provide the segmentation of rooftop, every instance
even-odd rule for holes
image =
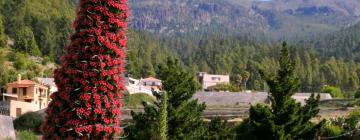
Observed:
[[[10,85],[19,84],[32,85],[38,84],[30,80],[19,80],[21,81],[17,81],[10,83],[8,84]]]
[[[56,86],[55,81],[54,83],[54,78],[41,78],[39,77],[35,79],[38,79],[36,80],[45,85],[52,86]]]
[[[149,77],[141,80],[144,81],[157,81],[161,82],[162,81],[158,79],[153,77]]]

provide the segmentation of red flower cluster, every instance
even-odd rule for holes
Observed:
[[[124,69],[125,58],[127,21],[129,15],[127,1],[125,0],[80,0],[80,8],[78,12],[77,18],[73,26],[77,32],[71,36],[71,44],[64,49],[68,52],[61,57],[61,67],[54,72],[56,84],[59,90],[51,96],[52,101],[46,111],[47,115],[42,129],[44,133],[43,139],[57,140],[58,139],[112,139],[113,135],[121,133],[120,122],[122,102],[122,93],[125,89],[122,76]]]

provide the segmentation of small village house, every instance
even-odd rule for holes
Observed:
[[[6,93],[2,93],[1,96],[2,100],[0,104],[0,110],[2,110],[0,113],[4,115],[7,115],[13,117],[17,117],[27,112],[33,111],[37,111],[43,109],[44,109],[48,106],[49,100],[49,96],[48,87],[30,80],[23,80],[21,79],[21,75],[18,75],[18,77],[17,81],[7,84],[6,89]]]
[[[139,93],[145,93],[151,95],[153,91],[161,91],[162,81],[153,77],[151,77],[143,79],[137,79],[129,77],[126,77],[125,79],[125,83],[127,90],[130,94]]]
[[[205,72],[199,72],[197,75],[199,81],[202,86],[202,87],[205,91],[208,87],[214,86],[220,84],[230,84],[230,79],[229,75],[215,75],[209,74]]]
[[[35,79],[37,80],[37,82],[48,87],[49,89],[49,94],[50,92],[49,96],[50,95],[55,92],[58,91],[57,87],[55,83],[54,78],[45,78],[39,77]]]

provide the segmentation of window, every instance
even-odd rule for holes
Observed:
[[[21,116],[22,111],[21,108],[16,108],[16,115],[17,117]]]
[[[219,77],[212,77],[213,82],[214,81],[216,80],[220,81],[222,79]]]
[[[23,89],[23,96],[26,96],[27,94],[27,88],[23,88],[22,91]]]
[[[152,82],[152,86],[155,86],[155,82]]]
[[[12,92],[13,94],[17,94],[17,88],[12,88]]]

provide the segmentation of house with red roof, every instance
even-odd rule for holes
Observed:
[[[139,93],[145,93],[151,95],[152,95],[153,91],[161,91],[162,83],[162,81],[153,77],[149,77],[144,79],[135,79],[130,77],[126,77],[125,79],[125,83],[127,90],[130,94]]]
[[[149,78],[141,79],[140,80],[140,84],[146,88],[150,90],[159,91],[161,90],[162,82],[161,80],[153,77],[147,77]]]
[[[2,110],[7,110],[3,108],[8,108],[8,114],[4,111],[2,111],[2,113],[13,117],[17,117],[27,112],[32,111],[37,111],[46,108],[50,100],[49,96],[48,87],[30,80],[23,80],[21,79],[21,75],[18,75],[18,77],[17,81],[10,83],[7,84],[6,89],[6,93],[2,93],[1,96],[2,103],[1,104]]]

